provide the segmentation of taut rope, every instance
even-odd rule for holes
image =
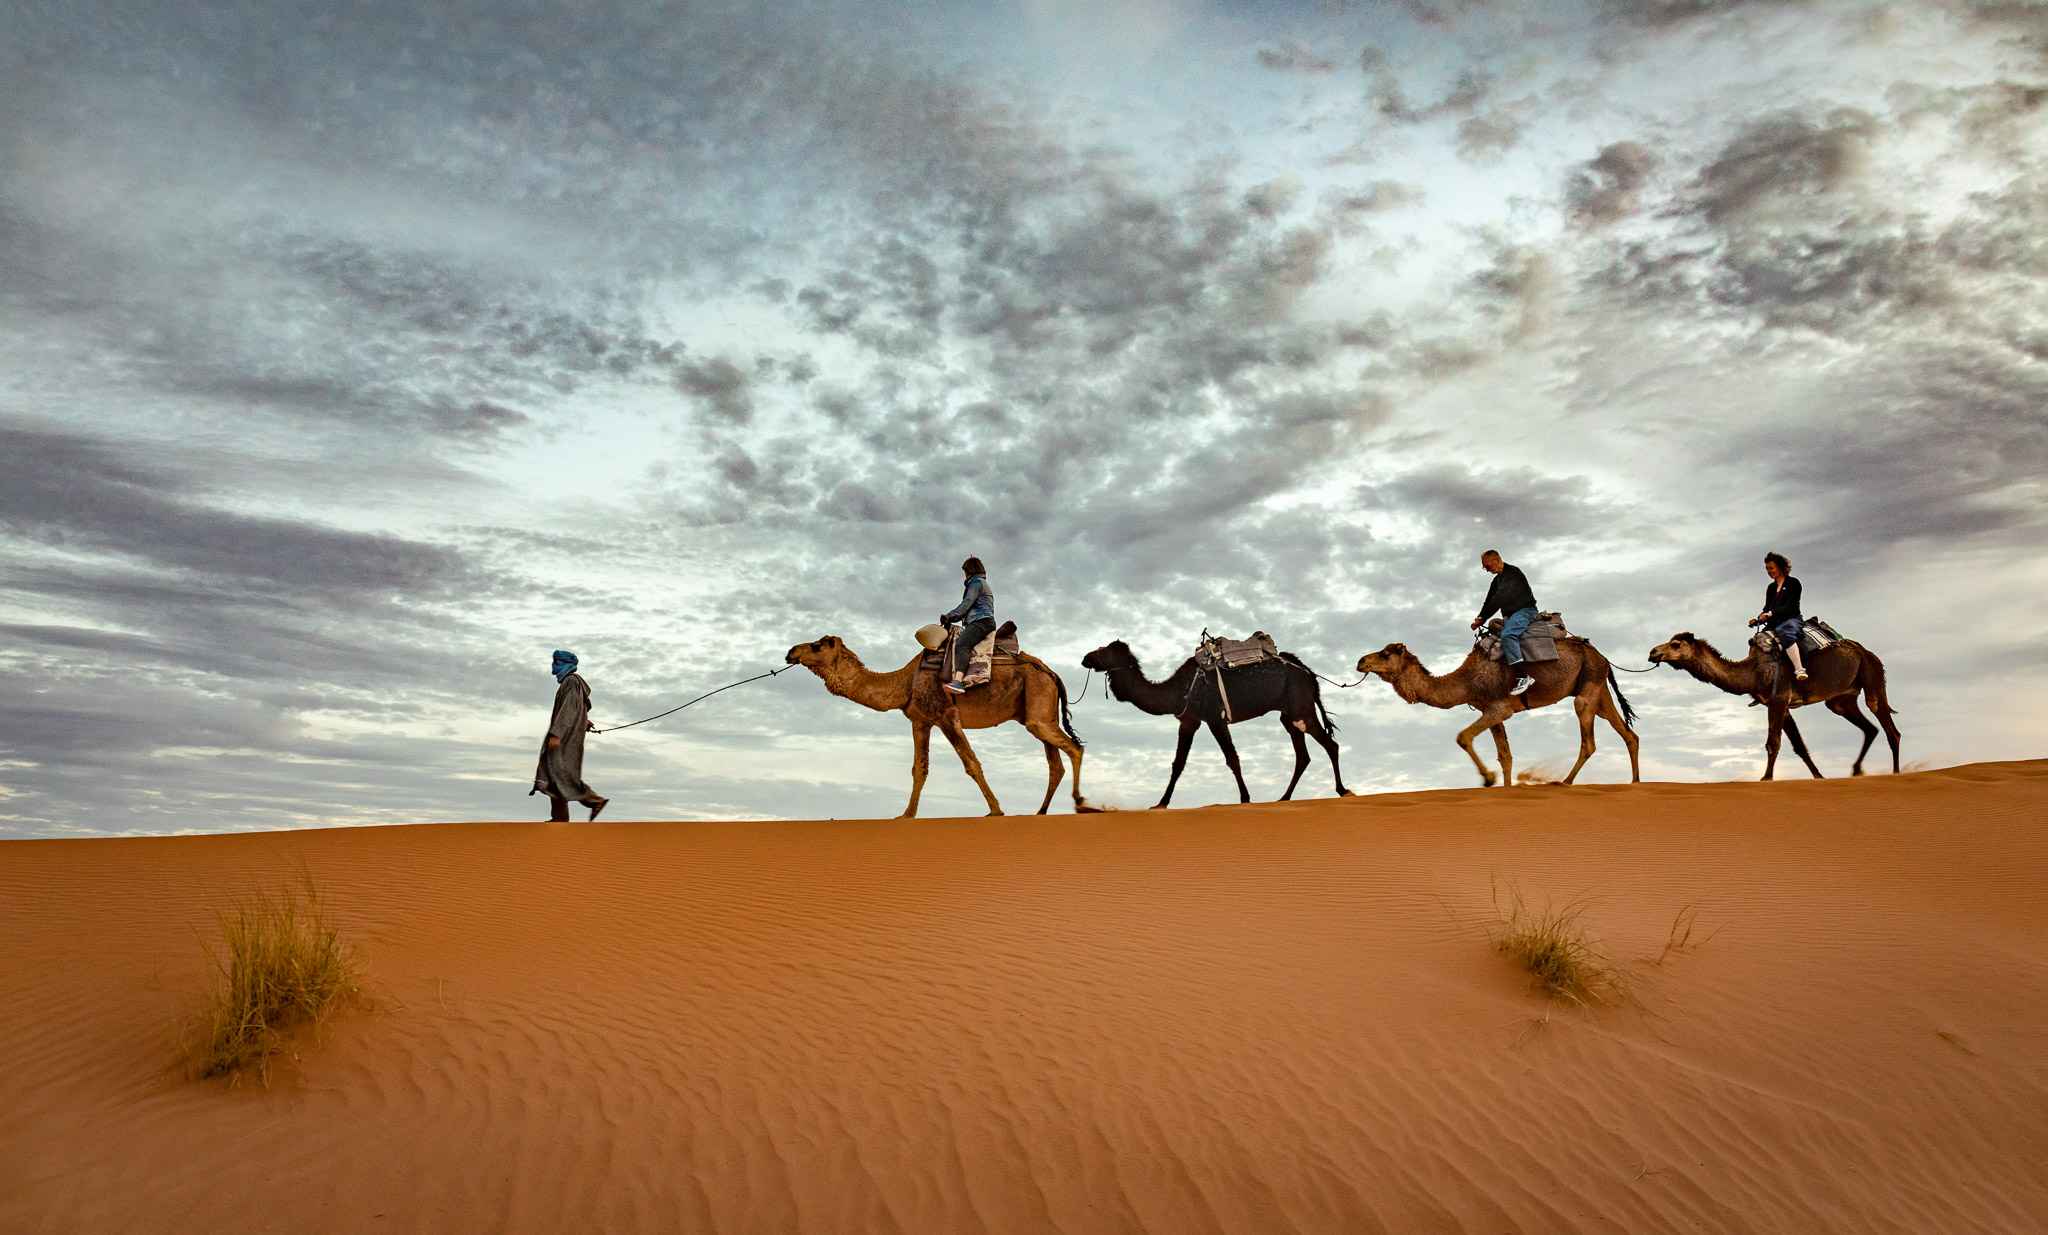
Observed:
[[[786,665],[780,668],[722,686],[659,714],[624,724],[591,730],[597,733],[610,732],[646,723],[663,718],[714,695],[741,685],[772,677],[797,667],[796,665]]]

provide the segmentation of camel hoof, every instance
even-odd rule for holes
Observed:
[[[1168,809],[1168,804],[1165,802],[1161,802],[1147,809],[1158,810]]]
[[[1485,773],[1482,778],[1482,787],[1493,787],[1496,783],[1496,777],[1490,773]]]
[[[1341,789],[1337,792],[1339,797],[1355,797],[1360,795],[1347,789]]]

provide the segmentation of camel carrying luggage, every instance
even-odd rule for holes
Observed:
[[[1537,620],[1524,631],[1520,638],[1524,663],[1550,662],[1559,659],[1555,644],[1556,639],[1571,638],[1559,613],[1539,611]],[[1504,661],[1504,653],[1499,633],[1505,618],[1495,617],[1483,627],[1476,644],[1486,658],[1495,661]]]

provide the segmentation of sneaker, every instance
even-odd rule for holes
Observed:
[[[1804,681],[1808,679],[1808,672],[1801,668],[1796,670],[1794,675],[1796,680]]]
[[[1510,692],[1510,696],[1518,696],[1524,694],[1535,682],[1534,676],[1525,675],[1519,677]]]
[[[965,694],[969,688],[957,682],[949,681],[942,684],[943,689],[951,693],[958,694]]]

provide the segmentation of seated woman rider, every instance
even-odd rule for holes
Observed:
[[[942,683],[945,689],[957,694],[965,693],[968,688],[959,684],[958,679],[966,674],[973,649],[996,628],[993,593],[985,579],[985,569],[979,557],[969,557],[961,564],[965,577],[963,598],[958,606],[940,617],[941,624],[949,625],[965,617],[965,624],[956,636],[952,679]]]
[[[1792,663],[1796,680],[1805,680],[1808,676],[1802,661],[1800,642],[1803,631],[1803,620],[1801,612],[1801,582],[1789,574],[1789,561],[1784,555],[1774,552],[1764,555],[1765,570],[1772,581],[1766,588],[1764,611],[1748,624],[1753,627],[1765,626],[1775,634]]]

